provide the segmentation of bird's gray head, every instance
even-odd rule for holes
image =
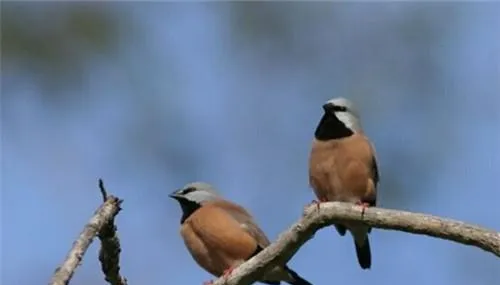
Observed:
[[[218,194],[214,187],[207,183],[203,182],[193,182],[186,185],[170,194],[169,197],[170,197],[178,201],[182,209],[183,213],[181,223],[183,223],[186,219],[206,202],[211,201],[222,199]]]
[[[316,130],[315,135],[317,139],[322,140],[337,139],[347,137],[356,132],[361,132],[362,130],[360,122],[359,114],[353,103],[349,100],[343,97],[339,97],[328,100],[323,106],[324,114]]]
[[[329,111],[333,111],[337,116],[345,114],[349,114],[350,116],[354,117],[359,120],[359,114],[354,104],[349,100],[345,98],[341,97],[337,97],[329,100],[323,105],[323,110],[324,108],[325,112]]]
[[[169,196],[177,200],[181,203],[186,200],[194,203],[201,204],[207,201],[221,199],[214,187],[207,183],[203,182],[193,182],[186,185],[170,194]]]

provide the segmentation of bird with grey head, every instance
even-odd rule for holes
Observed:
[[[181,228],[180,233],[189,252],[198,265],[213,275],[218,277],[222,276],[228,277],[233,269],[257,254],[269,245],[270,241],[256,223],[250,213],[241,206],[237,204],[222,198],[210,184],[202,182],[193,182],[172,193],[170,197],[178,201],[182,209]],[[277,285],[282,281],[286,282],[292,285],[313,285],[285,265],[272,267],[259,281],[266,284]]]
[[[320,203],[330,201],[346,202],[361,205],[363,213],[365,207],[376,206],[377,190],[379,179],[379,173],[375,156],[375,149],[361,127],[359,114],[352,102],[345,98],[339,97],[327,101],[323,106],[323,114],[315,130],[309,160],[309,182]],[[334,225],[342,237],[349,230],[354,240],[358,262],[362,269],[369,269],[371,265],[371,250],[368,235],[371,231],[370,227],[360,222],[345,222]]]

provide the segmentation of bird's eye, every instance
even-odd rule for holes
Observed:
[[[185,195],[196,190],[196,188],[192,187],[188,187],[190,188],[183,189],[180,194]]]
[[[343,106],[339,106],[335,105],[333,109],[335,113],[336,112],[346,112],[348,111],[347,107]]]

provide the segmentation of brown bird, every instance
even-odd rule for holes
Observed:
[[[358,113],[351,102],[344,98],[335,98],[327,102],[323,106],[324,113],[315,131],[309,163],[309,181],[320,203],[328,201],[337,201],[354,203],[362,206],[363,213],[366,206],[376,206],[377,185],[379,181],[379,174],[375,157],[374,148],[368,138],[363,134]],[[371,228],[362,223],[353,222],[334,225],[342,237],[349,230],[354,240],[358,262],[363,269],[369,269],[371,265],[371,250],[368,235],[371,231]]]
[[[199,266],[215,276],[228,276],[232,270],[261,251],[271,243],[255,222],[250,214],[241,206],[223,199],[210,184],[199,182],[195,182],[186,185],[182,188],[172,193],[170,197],[178,201],[182,209],[181,228],[180,232],[186,246],[192,256]],[[265,274],[260,282],[273,285],[278,285],[282,281],[294,285],[313,285],[285,265],[273,268]]]

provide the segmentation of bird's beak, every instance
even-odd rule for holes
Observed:
[[[179,194],[178,196],[179,189],[176,190],[167,196],[169,196],[171,198],[176,199],[176,200],[180,198]]]

